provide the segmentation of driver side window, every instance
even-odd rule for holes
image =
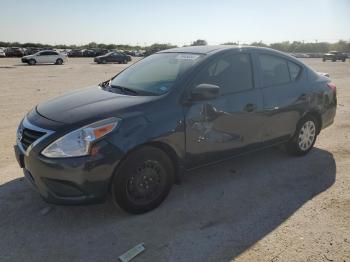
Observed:
[[[206,84],[211,84],[216,85],[220,87],[220,94],[222,95],[252,89],[253,87],[253,77],[251,61],[249,54],[241,53],[235,54],[223,55],[210,62],[197,76],[194,82],[194,86],[205,83]]]

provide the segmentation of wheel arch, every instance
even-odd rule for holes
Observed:
[[[141,144],[133,148],[125,154],[119,162],[114,169],[113,173],[109,187],[111,189],[112,180],[116,174],[117,176],[118,170],[126,159],[127,159],[129,155],[140,149],[144,147],[153,147],[159,149],[165,153],[168,156],[172,163],[174,168],[175,183],[179,184],[181,180],[181,175],[183,171],[184,170],[182,165],[181,164],[181,159],[179,155],[175,149],[170,145],[162,141],[153,141],[142,144]]]
[[[314,110],[312,111],[310,111],[304,114],[303,116],[299,121],[300,123],[301,119],[302,119],[308,116],[310,116],[314,118],[317,122],[317,134],[319,134],[322,128],[322,119],[321,115],[318,111]]]

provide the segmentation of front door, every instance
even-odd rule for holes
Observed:
[[[220,96],[212,100],[193,102],[185,111],[186,133],[186,150],[188,154],[188,161],[187,165],[189,168],[209,162],[232,156],[233,154],[240,153],[258,146],[261,141],[262,129],[263,125],[262,121],[263,117],[261,113],[263,106],[262,101],[262,97],[260,89],[255,88],[252,61],[250,54],[244,53],[230,53],[218,57],[212,61],[202,69],[196,77],[191,85],[193,87],[199,84],[212,84],[220,87]]]

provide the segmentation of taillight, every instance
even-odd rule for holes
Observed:
[[[332,83],[327,83],[327,86],[332,90],[335,92],[336,92],[336,84]]]

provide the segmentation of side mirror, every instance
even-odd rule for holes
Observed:
[[[216,85],[208,84],[202,83],[204,84],[200,84],[193,88],[191,92],[191,100],[193,101],[197,101],[213,99],[219,96],[219,93],[220,87]]]

